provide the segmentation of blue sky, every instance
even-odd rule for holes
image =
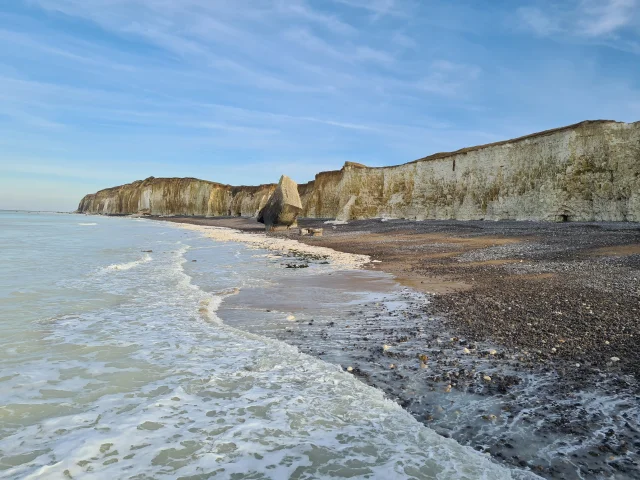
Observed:
[[[284,172],[299,182],[311,180],[317,171],[340,168],[346,160],[377,166],[403,163],[429,154],[508,138],[589,119],[640,120],[640,0],[492,1],[406,0],[5,0],[0,5],[0,208],[73,210],[84,193],[150,176],[191,176],[232,184],[274,183]]]

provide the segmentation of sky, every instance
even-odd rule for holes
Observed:
[[[234,185],[272,183],[285,173],[300,183],[311,180],[318,171],[338,169],[348,160],[378,167],[408,162],[426,155],[511,138],[588,119],[640,120],[640,0],[459,0],[4,0],[0,8],[0,209],[74,210],[84,194],[151,176],[195,177]]]

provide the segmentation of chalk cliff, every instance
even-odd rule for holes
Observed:
[[[491,219],[595,221],[640,221],[640,122],[628,124],[610,121],[588,121],[511,140],[433,155],[399,166],[374,168],[348,162],[341,170],[318,173],[313,181],[298,186],[303,208],[302,217],[352,219],[378,217],[429,219]],[[79,205],[78,212],[112,214],[145,213],[168,215],[255,215],[266,202],[276,185],[264,185],[257,187],[235,187],[194,179],[150,179],[86,195]]]
[[[237,187],[191,178],[149,178],[124,185],[101,190],[94,194],[86,195],[79,204],[78,212],[111,215],[143,214],[158,215],[219,216],[255,216],[265,204],[277,185],[245,186]]]

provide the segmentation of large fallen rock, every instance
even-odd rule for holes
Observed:
[[[265,205],[260,211],[258,215],[258,222],[263,223],[267,231],[273,230],[279,227],[289,227],[295,224],[297,218],[302,209],[302,204],[299,196],[297,183],[283,174],[276,189]]]

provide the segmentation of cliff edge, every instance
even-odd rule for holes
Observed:
[[[341,170],[318,173],[313,181],[297,186],[303,207],[301,217],[352,219],[380,217],[422,219],[455,219],[585,221],[640,221],[640,122],[630,124],[603,120],[585,122],[501,142],[432,155],[401,165],[389,167],[369,167],[348,161]],[[232,215],[255,216],[275,189],[273,184],[254,187],[234,187],[192,178],[151,178],[84,196],[77,212],[114,215],[131,214],[214,216]]]
[[[255,186],[244,186],[236,187],[193,178],[149,178],[131,183],[101,190],[94,194],[88,194],[81,201],[78,208],[79,213],[114,215],[146,214],[151,215],[221,216],[256,216],[276,188],[275,184]]]

